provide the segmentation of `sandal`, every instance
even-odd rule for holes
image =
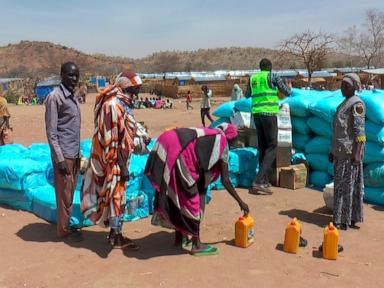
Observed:
[[[114,249],[122,249],[126,248],[132,251],[136,251],[139,250],[140,247],[136,244],[130,239],[125,237],[121,234],[118,234],[114,240],[112,245]]]
[[[182,247],[185,248],[190,247],[192,244],[192,239],[185,238],[183,237],[182,243]]]
[[[196,256],[207,256],[218,255],[219,253],[219,249],[212,245],[208,245],[206,249],[202,250],[199,250],[195,252],[191,251],[191,255]]]

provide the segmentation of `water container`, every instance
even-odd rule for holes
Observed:
[[[244,215],[246,216],[241,216],[235,224],[235,245],[239,247],[245,248],[251,245],[254,241],[254,222],[253,218],[249,215]]]
[[[284,247],[284,251],[290,253],[297,253],[299,246],[300,239],[301,227],[300,223],[298,222],[296,218],[293,218],[286,228],[285,233]]]
[[[331,260],[336,260],[338,256],[338,241],[339,235],[338,231],[336,227],[335,228],[332,222],[325,228],[324,232],[323,251],[323,258]]]

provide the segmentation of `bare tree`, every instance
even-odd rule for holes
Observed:
[[[376,9],[369,9],[366,14],[366,19],[361,32],[358,39],[356,47],[360,55],[364,58],[367,68],[369,69],[373,62],[380,54],[384,48],[384,13]]]
[[[156,71],[164,73],[169,72],[173,72],[178,70],[180,65],[180,58],[176,53],[168,52],[160,52],[155,62]]]
[[[317,32],[313,32],[308,30],[302,33],[298,33],[280,43],[280,53],[287,54],[300,59],[304,64],[307,70],[308,74],[308,84],[311,85],[312,73],[317,70],[323,67],[325,63],[327,54],[331,51],[331,44],[335,41],[332,35],[321,31]]]
[[[358,34],[358,31],[355,25],[354,25],[350,27],[345,31],[343,33],[337,40],[338,49],[341,53],[346,55],[348,59],[348,63],[349,67],[353,67],[353,60],[356,55]]]

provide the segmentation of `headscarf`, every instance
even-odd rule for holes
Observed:
[[[345,75],[344,76],[342,81],[347,83],[351,85],[351,86],[355,88],[355,90],[360,90],[361,83],[360,78],[356,73],[349,73]]]
[[[115,85],[120,87],[123,89],[125,88],[138,86],[142,84],[142,81],[140,77],[135,73],[131,71],[125,70],[117,76],[115,81]]]
[[[238,135],[237,130],[235,125],[227,123],[223,123],[215,127],[223,131],[227,140],[229,141],[235,139]]]

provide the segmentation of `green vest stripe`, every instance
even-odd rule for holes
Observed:
[[[278,114],[279,110],[278,103],[279,99],[278,98],[278,89],[273,89],[269,87],[268,81],[269,71],[261,71],[251,76],[250,80],[250,84],[252,99],[252,113],[254,114],[265,113]]]

